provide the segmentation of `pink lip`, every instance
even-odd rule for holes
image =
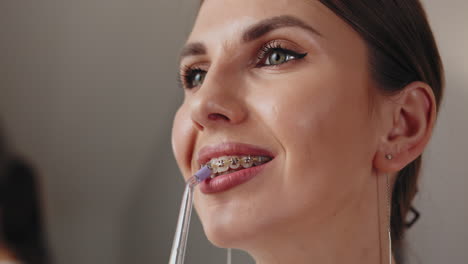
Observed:
[[[198,157],[197,161],[199,165],[203,165],[213,158],[217,157],[233,155],[267,156],[273,159],[275,155],[270,151],[257,146],[241,143],[227,142],[219,145],[203,147],[198,153]],[[210,178],[200,184],[200,189],[204,194],[222,192],[241,184],[251,179],[262,171],[271,161],[264,164],[222,175],[212,179]]]
[[[213,179],[209,178],[201,183],[200,184],[200,190],[202,193],[209,194],[221,192],[225,191],[248,181],[253,178],[257,175],[272,162],[271,161],[264,164],[237,171],[227,174],[222,175],[214,178]]]

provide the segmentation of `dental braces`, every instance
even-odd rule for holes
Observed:
[[[254,156],[249,155],[245,156],[225,156],[211,159],[209,162],[204,165],[201,165],[201,169],[203,166],[207,166],[212,172],[211,178],[214,178],[216,173],[222,173],[227,171],[231,169],[235,170],[241,167],[245,169],[263,164],[271,160],[271,158],[266,156]]]

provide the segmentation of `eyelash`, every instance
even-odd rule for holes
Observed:
[[[284,48],[283,47],[280,42],[276,41],[270,41],[262,47],[258,53],[257,58],[256,67],[277,67],[292,61],[301,59],[305,57],[308,53],[300,53]],[[207,71],[199,67],[184,66],[178,79],[180,86],[186,89],[196,88],[189,85],[193,80],[192,78],[198,73],[202,73]],[[281,52],[287,55],[293,56],[295,58],[280,64],[276,65],[264,65],[265,61],[272,52]]]
[[[199,67],[185,66],[183,66],[182,72],[177,79],[181,87],[187,89],[191,89],[195,87],[190,87],[188,84],[192,81],[191,78],[192,78],[196,75],[194,74],[205,72],[205,70]]]
[[[301,59],[307,55],[307,53],[299,53],[283,47],[280,42],[276,41],[272,41],[270,42],[269,42],[261,48],[258,55],[257,56],[258,61],[256,67],[260,67],[259,63],[268,57],[271,53],[280,51],[281,52],[285,53],[287,55],[291,55],[295,57],[293,60]],[[285,63],[290,62],[288,61],[277,65],[265,65],[263,66],[270,67],[276,67]]]

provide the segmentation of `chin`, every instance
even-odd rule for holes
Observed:
[[[234,234],[233,233],[234,231],[226,227],[212,226],[208,227],[204,225],[204,231],[209,241],[215,246],[221,248],[232,248],[236,247],[233,245],[239,244],[238,240],[239,238]]]
[[[206,219],[202,219],[202,223],[205,234],[210,242],[217,247],[224,248],[236,248],[240,249],[244,245],[252,238],[258,236],[259,228],[253,223],[245,218],[241,219],[237,217],[232,217],[227,214],[222,214]]]
[[[242,243],[241,239],[245,239],[245,233],[249,231],[244,228],[238,223],[236,223],[236,219],[229,220],[222,216],[220,217],[213,218],[203,221],[202,219],[203,228],[206,235],[209,241],[214,245],[221,248],[233,248],[240,243]]]

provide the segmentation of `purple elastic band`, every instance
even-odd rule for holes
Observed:
[[[206,166],[205,166],[199,170],[199,171],[195,173],[195,177],[197,178],[198,182],[201,182],[208,178],[209,178],[212,173],[212,171]]]

